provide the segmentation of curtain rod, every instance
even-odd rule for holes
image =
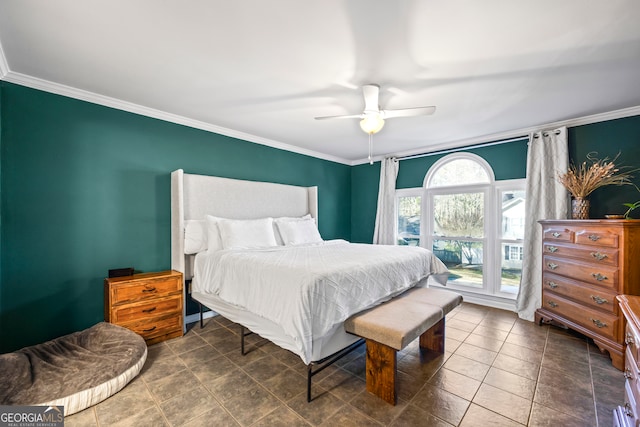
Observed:
[[[460,147],[432,152],[405,156],[401,157],[397,157],[397,160],[406,160],[419,158],[436,155],[445,154],[456,152],[464,150],[480,148],[485,147],[507,143],[524,140],[528,140],[530,136],[522,136],[519,137],[503,140],[473,145]]]

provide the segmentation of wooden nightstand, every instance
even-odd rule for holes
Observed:
[[[105,321],[125,327],[141,335],[149,345],[183,335],[183,282],[182,273],[174,271],[163,271],[165,272],[146,273],[114,278],[106,278],[104,282],[105,304]]]

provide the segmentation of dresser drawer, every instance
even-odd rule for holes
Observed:
[[[640,355],[639,351],[640,345],[640,337],[631,325],[631,323],[627,321],[625,332],[625,336],[624,341],[627,346],[627,353],[630,354],[633,359],[636,363],[640,360]]]
[[[629,384],[629,387],[633,394],[634,399],[636,402],[640,400],[640,379],[639,377],[640,373],[638,369],[637,361],[634,357],[628,346],[625,356],[625,365],[624,376]]]
[[[142,302],[115,306],[112,311],[112,321],[116,323],[148,318],[160,314],[178,313],[182,311],[182,299],[180,294],[175,296],[162,298]]]
[[[603,286],[618,291],[618,269],[611,266],[590,264],[562,258],[546,256],[546,254],[543,259],[543,271],[553,273],[577,280],[586,282],[600,286]]]
[[[620,319],[616,316],[603,312],[585,307],[585,306],[561,297],[543,289],[543,307],[548,310],[576,323],[602,336],[613,340],[617,340],[616,333]]]
[[[605,288],[600,289],[592,288],[566,278],[545,272],[543,275],[543,288],[547,291],[566,297],[584,304],[589,307],[606,311],[614,315],[618,316],[618,310],[615,298],[617,294],[613,291]]]
[[[553,243],[547,243],[546,241],[543,245],[543,253],[553,256],[560,257],[568,257],[580,259],[587,262],[591,262],[598,265],[603,264],[613,266],[618,266],[618,250],[610,248],[590,248],[578,247]]]
[[[568,228],[562,227],[551,227],[543,229],[543,240],[551,242],[573,242],[574,238],[574,232]]]
[[[579,244],[603,247],[619,248],[619,234],[605,230],[591,229],[592,230],[584,229],[575,232],[575,242]]]
[[[179,331],[182,335],[182,313],[164,316],[163,316],[125,323],[119,324],[122,326],[134,331],[148,341],[154,338]]]
[[[169,277],[167,278],[162,278],[143,280],[127,283],[116,284],[112,288],[112,296],[113,294],[112,304],[118,304],[145,300],[169,295],[181,292],[182,285],[178,277]]]

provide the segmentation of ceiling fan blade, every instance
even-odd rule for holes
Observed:
[[[402,117],[409,117],[426,115],[430,115],[434,113],[437,107],[433,106],[427,106],[425,107],[419,107],[403,109],[387,110],[382,110],[383,115],[385,119],[391,118]]]
[[[325,116],[315,117],[316,120],[335,119],[342,119],[359,118],[363,118],[363,114],[357,114],[355,115],[345,115],[329,116]]]
[[[379,86],[374,84],[363,85],[363,92],[365,103],[365,107],[364,112],[374,111],[379,111]]]

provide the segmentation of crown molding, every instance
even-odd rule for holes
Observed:
[[[133,113],[214,133],[282,150],[333,162],[350,165],[350,161],[343,158],[305,149],[277,141],[223,127],[148,107],[65,85],[10,71],[7,67],[2,79],[8,82],[47,92]],[[4,69],[0,57],[0,72]]]
[[[433,152],[462,148],[474,145],[510,139],[514,139],[528,137],[531,133],[546,129],[551,129],[563,126],[569,127],[573,127],[618,119],[628,117],[640,115],[640,106],[637,106],[571,119],[560,121],[504,132],[481,136],[462,140],[452,141],[431,145],[408,151],[393,153],[381,156],[374,157],[373,161],[380,161],[387,157],[406,157]],[[368,163],[369,159],[361,159],[351,162],[351,166]]]

